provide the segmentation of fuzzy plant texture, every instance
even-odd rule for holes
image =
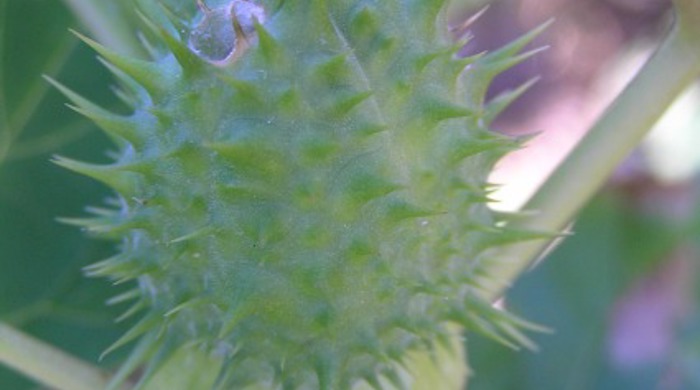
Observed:
[[[97,236],[119,241],[119,253],[88,268],[88,274],[136,284],[134,290],[114,298],[113,303],[135,301],[122,318],[141,315],[139,322],[106,352],[138,340],[119,377],[124,378],[137,369],[149,376],[182,347],[205,352],[223,361],[215,386],[221,388],[349,389],[361,382],[379,389],[387,387],[411,388],[411,377],[401,374],[403,360],[412,351],[429,351],[449,341],[452,324],[474,329],[512,345],[528,344],[518,328],[525,323],[492,307],[483,297],[489,281],[483,270],[492,248],[539,235],[513,230],[487,207],[491,188],[485,179],[496,161],[522,142],[488,130],[493,118],[526,88],[518,89],[486,103],[485,93],[493,77],[530,56],[533,52],[520,53],[539,31],[532,32],[498,51],[464,58],[457,55],[466,39],[454,39],[446,24],[446,0],[235,0],[170,6],[165,2],[141,1],[145,41],[153,56],[152,60],[130,59],[83,37],[100,55],[121,84],[119,94],[133,109],[129,115],[120,115],[100,108],[59,83],[53,82],[73,103],[73,108],[96,122],[114,141],[118,148],[113,164],[98,165],[57,157],[57,164],[108,184],[118,195],[105,208],[91,208],[92,218],[69,220]]]

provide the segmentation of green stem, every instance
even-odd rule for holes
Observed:
[[[51,388],[61,390],[92,390],[105,388],[107,384],[106,376],[98,369],[45,343],[0,322],[0,362]]]
[[[686,88],[700,75],[700,0],[675,0],[677,20],[672,31],[658,50],[578,145],[523,208],[527,216],[512,223],[513,228],[541,231],[563,231],[577,213],[603,185],[614,170],[637,145],[677,97]],[[493,266],[486,273],[491,279],[487,295],[493,299],[499,297],[521,273],[527,269],[551,244],[551,240],[534,240],[505,247],[495,252]]]

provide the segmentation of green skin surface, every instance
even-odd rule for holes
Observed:
[[[124,317],[143,311],[143,319],[107,352],[140,337],[135,353],[117,378],[123,378],[132,369],[146,363],[148,376],[185,345],[225,360],[216,385],[230,389],[249,385],[298,389],[346,389],[363,382],[381,389],[388,384],[409,388],[416,381],[397,367],[410,353],[451,344],[451,323],[475,329],[508,343],[525,342],[509,317],[481,299],[477,280],[492,248],[537,235],[505,229],[488,210],[486,176],[497,159],[520,143],[488,131],[488,123],[519,91],[484,106],[483,97],[491,78],[530,55],[517,55],[535,32],[488,56],[458,59],[453,55],[461,45],[446,38],[442,0],[367,1],[359,0],[272,1],[260,1],[267,17],[259,25],[233,20],[238,39],[235,52],[225,61],[207,62],[188,47],[187,35],[171,36],[171,26],[156,23],[152,26],[170,53],[150,63],[122,57],[86,39],[110,64],[132,99],[134,113],[126,118],[108,113],[59,85],[80,111],[101,126],[121,148],[121,155],[112,166],[95,166],[57,157],[56,163],[109,184],[119,195],[118,207],[88,220],[72,220],[96,235],[121,240],[119,255],[90,267],[88,273],[121,281],[137,280],[138,288],[126,297],[137,301]],[[162,19],[160,7],[144,7],[151,20]]]

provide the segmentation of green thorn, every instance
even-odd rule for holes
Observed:
[[[367,91],[358,93],[350,97],[346,98],[334,103],[329,110],[328,115],[332,117],[337,118],[342,117],[348,114],[351,110],[359,105],[366,100],[373,96],[373,91]]]
[[[323,85],[333,85],[338,84],[348,79],[351,73],[351,69],[348,63],[348,59],[351,53],[352,52],[346,51],[332,57],[326,61],[316,66],[312,72],[314,77],[320,81]]]
[[[111,306],[126,302],[137,298],[141,296],[141,290],[137,288],[125,292],[115,296],[107,300],[106,303],[109,306]]]
[[[133,173],[123,171],[120,167],[112,165],[98,165],[85,163],[59,156],[53,156],[52,162],[69,170],[79,173],[97,180],[109,186],[123,195],[126,196],[135,192],[135,179]]]
[[[422,121],[435,122],[439,122],[450,119],[473,117],[475,113],[467,107],[450,102],[438,99],[425,99],[418,102],[418,106],[415,112],[419,114],[418,118]]]
[[[519,98],[541,79],[539,76],[531,79],[517,88],[503,93],[494,98],[494,99],[487,103],[483,119],[488,124],[492,123],[494,119],[516,100]]]
[[[169,83],[163,68],[155,63],[148,61],[140,60],[127,56],[122,55],[109,49],[95,41],[81,34],[74,30],[69,30],[75,35],[108,61],[137,82],[155,98],[161,97]]]
[[[111,378],[105,390],[116,390],[121,389],[124,383],[144,362],[148,361],[160,344],[157,340],[155,333],[143,337],[131,352],[126,361],[122,363],[117,371]]]
[[[195,298],[190,300],[189,300],[182,303],[178,305],[174,308],[167,312],[162,316],[166,317],[170,317],[185,309],[195,306],[203,301],[201,298]]]
[[[495,51],[487,54],[484,58],[484,60],[490,63],[503,61],[515,56],[527,45],[533,41],[538,36],[551,26],[553,19],[546,22],[533,29],[526,34]]]
[[[143,144],[143,139],[139,133],[137,124],[128,117],[121,116],[110,112],[96,105],[47,75],[42,76],[60,92],[77,106],[68,105],[69,108],[90,119],[103,129],[106,133],[114,138],[123,139],[137,146]]]
[[[489,61],[488,56],[483,58],[487,61],[484,70],[489,76],[492,77],[505,71],[515,66],[540,53],[549,49],[549,46],[542,46],[518,55],[495,61]]]
[[[99,360],[103,360],[105,356],[117,349],[125,345],[148,332],[153,330],[162,322],[162,318],[154,314],[152,314],[144,318],[135,325],[100,355]]]
[[[188,46],[161,26],[157,25],[147,16],[138,10],[136,12],[145,24],[155,35],[161,39],[175,57],[180,66],[185,76],[193,76],[199,73],[209,65],[206,61],[198,56],[190,50]]]
[[[207,226],[196,230],[188,234],[179,237],[169,241],[167,244],[173,244],[180,243],[195,239],[212,233],[214,229],[209,226]]]
[[[391,222],[395,223],[410,219],[436,216],[445,214],[445,212],[438,212],[426,209],[404,201],[393,201],[388,207],[386,214],[386,218]]]
[[[370,201],[390,194],[398,190],[403,188],[403,186],[388,181],[381,177],[372,175],[361,175],[350,182],[347,189],[348,196],[359,203],[365,203]]]
[[[147,307],[146,303],[144,300],[140,300],[133,305],[123,313],[116,318],[114,322],[119,323],[125,321],[125,320],[130,318],[137,313],[143,310]]]
[[[259,51],[262,55],[267,64],[277,67],[284,64],[284,49],[263,25],[256,20],[255,23],[255,29],[257,33]]]
[[[457,140],[452,143],[448,156],[448,162],[453,165],[458,164],[468,158],[482,153],[489,152],[509,151],[515,149],[516,147],[513,142],[499,137],[491,137],[489,138],[467,138],[463,140]]]

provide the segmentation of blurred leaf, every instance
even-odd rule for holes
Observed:
[[[629,201],[608,195],[597,198],[581,215],[574,228],[575,234],[569,238],[537,268],[524,276],[508,294],[507,307],[515,312],[554,329],[554,334],[534,335],[536,343],[540,346],[540,353],[514,352],[470,334],[468,342],[470,362],[476,374],[470,381],[470,390],[521,389],[653,389],[660,382],[663,364],[649,366],[642,370],[619,372],[610,364],[606,343],[614,302],[640,277],[656,267],[685,236],[663,219],[640,215],[629,207]]]
[[[3,2],[0,7],[3,11],[0,17],[8,19],[0,23],[0,75],[3,81],[0,85],[0,121],[2,129],[3,145],[0,149],[0,162],[5,158],[13,144],[23,131],[45,95],[48,87],[39,76],[41,73],[54,74],[61,68],[71,53],[75,45],[75,40],[68,38],[64,32],[68,16],[65,12],[52,13],[51,7],[46,8],[48,2],[31,1],[33,2]],[[45,27],[37,30],[34,24],[26,23],[26,20],[33,20]],[[28,19],[12,19],[12,16],[20,13],[26,14]]]
[[[62,170],[48,161],[51,154],[56,153],[89,160],[104,160],[103,151],[109,148],[105,138],[86,121],[64,107],[65,99],[49,88],[40,76],[44,73],[55,75],[92,99],[111,107],[116,102],[109,92],[109,76],[89,49],[79,46],[67,29],[75,24],[68,10],[54,0],[9,1],[0,0],[0,104],[1,146],[7,153],[0,165],[0,319],[11,323],[44,340],[90,361],[95,361],[101,352],[124,330],[112,322],[118,308],[105,307],[104,300],[120,291],[102,281],[84,279],[80,270],[83,266],[112,254],[114,244],[87,240],[79,230],[58,224],[55,220],[56,216],[83,215],[85,205],[98,203],[109,194],[104,188],[90,180]],[[32,384],[0,366],[0,389],[32,389]]]

